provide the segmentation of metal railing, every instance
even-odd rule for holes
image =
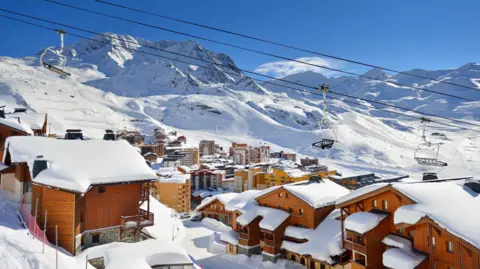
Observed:
[[[134,228],[141,228],[151,226],[153,226],[154,222],[154,214],[151,212],[145,211],[147,210],[140,209],[139,214],[140,215],[126,216],[121,216],[121,227],[125,229]]]

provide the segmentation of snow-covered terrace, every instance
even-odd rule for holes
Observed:
[[[321,223],[314,230],[301,228],[297,229],[291,229],[299,227],[287,227],[288,232],[288,236],[296,238],[303,237],[307,238],[309,240],[304,243],[297,243],[284,240],[281,247],[289,251],[297,253],[301,255],[310,255],[315,259],[333,264],[335,262],[330,258],[333,256],[339,255],[343,252],[341,248],[341,221],[334,219],[338,214],[334,211]],[[287,236],[287,230],[285,234]]]
[[[35,183],[55,187],[80,193],[86,193],[91,185],[157,180],[156,175],[146,163],[143,157],[125,140],[112,141],[98,140],[66,140],[43,137],[25,136],[8,137],[6,147],[10,153],[12,163],[27,162],[31,174],[35,160],[40,154],[48,163],[48,167],[31,180]]]
[[[350,230],[356,232],[360,234],[364,234],[378,226],[380,222],[388,216],[388,214],[375,213],[371,212],[356,212],[349,216],[345,220],[345,229]]]
[[[6,116],[7,119],[13,119],[16,121],[18,120],[15,118],[20,118],[20,122],[24,123],[30,126],[30,128],[35,129],[37,130],[42,128],[44,126],[46,119],[46,114],[42,113],[32,113],[18,112],[16,113],[7,113]]]

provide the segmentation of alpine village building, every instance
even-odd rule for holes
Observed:
[[[419,269],[427,268],[434,269],[480,269],[480,228],[478,221],[480,217],[480,182],[471,180],[433,180],[420,182],[404,183],[377,184],[366,186],[343,197],[337,201],[337,208],[341,210],[343,247],[347,249],[352,269],[370,268]]]
[[[191,209],[191,197],[190,174],[183,174],[179,171],[172,167],[167,167],[165,168],[161,168],[156,171],[159,181],[152,183],[152,195],[160,202],[168,207],[173,209],[178,212],[189,212]]]
[[[341,221],[337,219],[340,215],[339,211],[335,209],[335,200],[349,192],[347,189],[329,180],[323,180],[319,177],[314,177],[310,180],[271,188],[264,190],[249,190],[228,198],[215,196],[197,208],[203,215],[215,218],[217,213],[222,223],[228,215],[228,222],[235,232],[222,234],[220,239],[227,243],[227,253],[234,254],[262,254],[264,260],[276,262],[281,257],[298,262],[309,268],[321,269],[326,268],[340,268],[340,257],[343,253],[338,238],[341,233]],[[322,244],[314,239],[321,238]],[[325,247],[324,243],[334,247]]]
[[[154,224],[154,217],[149,208],[150,183],[157,180],[156,176],[136,149],[124,140],[113,141],[99,140],[69,140],[29,136],[8,137],[5,147],[7,155],[3,157],[3,164],[10,167],[23,167],[21,171],[17,171],[12,177],[24,184],[23,193],[25,203],[31,202],[31,214],[36,217],[37,223],[42,226],[46,220],[46,235],[49,241],[55,242],[55,230],[58,225],[58,244],[73,255],[86,248],[115,241],[133,242],[140,241],[140,229]]]

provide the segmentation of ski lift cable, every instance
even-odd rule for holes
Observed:
[[[356,99],[379,104],[390,107],[412,112],[419,114],[425,114],[448,120],[476,126],[480,126],[472,123],[451,118],[444,117],[414,110],[371,100],[330,91],[330,93],[342,96]],[[150,55],[175,61],[190,64],[194,63],[171,58],[157,54],[156,54],[124,47],[120,45],[112,44],[108,42],[94,39],[72,33],[66,33],[81,39],[93,41],[127,49],[138,52],[138,53]],[[250,79],[285,88],[288,88],[300,92],[315,95],[320,95],[315,92],[284,85],[249,77]],[[14,18],[0,14],[1,17],[38,27],[48,30],[56,31],[59,29],[52,28],[16,18]],[[332,97],[328,98],[340,100],[347,103],[353,103],[362,106],[387,111],[391,113],[418,119],[420,118],[409,115],[388,110],[378,108],[338,98]],[[315,89],[314,87],[271,77],[266,75],[258,74],[258,75],[272,78],[274,80],[294,84],[308,88]],[[435,121],[436,123],[451,127],[478,132],[480,131],[459,126]],[[32,19],[45,20],[22,14],[15,12],[11,12],[21,16],[31,17]],[[48,21],[47,22],[72,28],[70,26],[49,21]],[[199,66],[205,68],[214,69],[213,67],[203,66]],[[250,71],[239,69],[240,71],[255,73]],[[6,10],[0,8],[3,11],[10,12]]]
[[[102,0],[94,0],[94,1],[124,9],[125,9],[165,19],[199,27],[215,31],[237,36],[244,38],[282,47],[291,49],[316,55],[324,57],[342,61],[364,66],[383,70],[409,76],[428,80],[436,82],[478,91],[480,91],[480,89],[452,82],[445,81],[411,73],[381,66],[358,61],[329,54],[314,51],[274,41],[237,32],[206,25],[172,17],[161,14],[138,9]]]
[[[339,69],[316,64],[306,62],[287,57],[253,49],[237,45],[216,40],[188,33],[154,25],[121,17],[81,7],[49,0],[43,0],[50,3],[51,3],[86,12],[131,23],[172,33],[213,43],[231,47],[267,56],[299,63],[305,65],[307,65],[328,70],[342,73],[367,79],[380,82],[393,84],[401,87],[405,87],[415,89],[447,96],[465,101],[479,101],[471,99],[428,89],[396,82],[386,81],[363,74],[359,74]]]
[[[56,22],[17,12],[0,8],[0,10],[21,16],[69,28],[88,33],[122,41],[120,38],[81,28],[61,23]],[[147,45],[142,45],[143,47],[152,49],[175,55],[176,55],[192,59],[208,63],[218,66],[222,66],[227,68],[233,70],[231,66],[214,62],[184,54],[170,51]],[[315,90],[315,91],[319,88],[287,80],[239,68],[237,70],[254,75],[264,77],[272,80],[279,81]],[[191,64],[195,63],[180,60],[156,54],[125,47],[121,45],[116,45],[82,36],[77,36],[77,37],[103,43],[141,53],[155,56],[171,60]],[[330,91],[332,94],[356,99],[379,104],[382,105],[404,110],[414,111],[414,110],[389,104],[381,102],[344,94],[338,92]],[[461,120],[439,116],[425,112],[415,111],[416,113],[426,115],[432,117],[436,117],[460,123],[480,127],[480,125]],[[251,79],[282,87],[287,87],[289,86],[280,85],[269,82],[268,81],[260,80],[250,77]],[[124,42],[138,45],[138,43],[128,40],[123,40]],[[217,70],[216,68],[199,65],[201,67]],[[224,71],[225,72],[234,75],[239,75],[236,73],[231,73]],[[75,36],[75,34],[69,33],[71,35]]]
[[[330,91],[332,94],[364,101],[378,104],[407,111],[410,111],[427,116],[440,118],[451,121],[474,126],[480,127],[480,125],[472,123],[467,121],[435,115],[430,113],[417,111],[410,109],[385,103],[340,93],[338,92]],[[88,30],[73,26],[44,19],[0,8],[0,10],[21,16],[69,28],[84,32],[102,36],[113,39],[120,40],[119,38]],[[116,45],[86,37],[69,33],[71,35],[81,38],[103,43],[137,52],[171,60],[188,64],[193,64],[193,63],[172,58],[157,54],[147,52],[125,47],[121,45]],[[243,69],[238,68],[237,70],[247,73],[267,78],[275,81],[279,81],[315,90],[319,88],[274,77]],[[187,55],[166,50],[146,45],[141,45],[144,47],[192,59],[228,68],[233,70],[230,66],[221,64]],[[248,77],[254,80],[282,87],[298,90],[297,88],[287,86],[274,83],[270,81],[259,80],[259,79]],[[218,71],[215,67],[202,66],[197,64],[198,66]],[[126,43],[138,44],[129,40],[125,40]],[[237,75],[239,74],[223,71],[229,74]],[[306,92],[312,92],[304,90]],[[14,20],[13,18],[9,18]]]

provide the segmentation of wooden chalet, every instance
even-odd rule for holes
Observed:
[[[232,222],[233,220],[231,211],[226,210],[225,206],[229,201],[237,195],[236,193],[225,193],[223,194],[219,194],[212,197],[207,197],[202,202],[196,209],[197,212],[201,212],[203,218],[211,218],[219,221],[227,225],[232,226]]]
[[[227,205],[227,209],[233,210],[233,228],[239,233],[238,253],[250,255],[263,253],[263,259],[275,262],[282,257],[295,260],[311,268],[325,268],[335,263],[330,260],[316,260],[308,253],[297,253],[284,247],[288,241],[294,245],[308,242],[308,238],[297,238],[289,235],[288,230],[300,229],[312,232],[330,215],[335,208],[335,199],[346,194],[348,190],[329,180],[316,179],[272,188],[255,194],[252,202],[248,203],[242,202],[238,203],[241,207],[235,209],[235,206]],[[338,229],[341,223],[337,223]]]
[[[449,268],[469,269],[480,268],[480,233],[478,229],[480,220],[480,214],[478,210],[480,193],[480,182],[459,181],[441,181],[408,183],[376,184],[365,187],[351,193],[339,199],[337,208],[341,210],[343,247],[348,249],[348,260],[352,269],[369,268],[400,268],[405,269],[422,268],[451,269]]]
[[[5,147],[5,143],[7,138],[13,136],[27,136],[35,134],[28,124],[24,123],[18,118],[6,118],[5,112],[4,112],[3,108],[0,108],[0,156],[3,160],[3,156]]]
[[[17,176],[33,186],[27,195],[31,197],[31,212],[41,228],[46,221],[46,236],[53,243],[55,239],[55,227],[58,226],[58,244],[74,255],[86,248],[115,241],[135,242],[140,240],[140,230],[144,227],[154,225],[154,216],[149,209],[150,182],[158,180],[137,150],[125,141],[85,140],[65,140],[42,137],[10,137],[7,141],[5,163],[12,166],[18,165],[26,168],[23,175]]]

